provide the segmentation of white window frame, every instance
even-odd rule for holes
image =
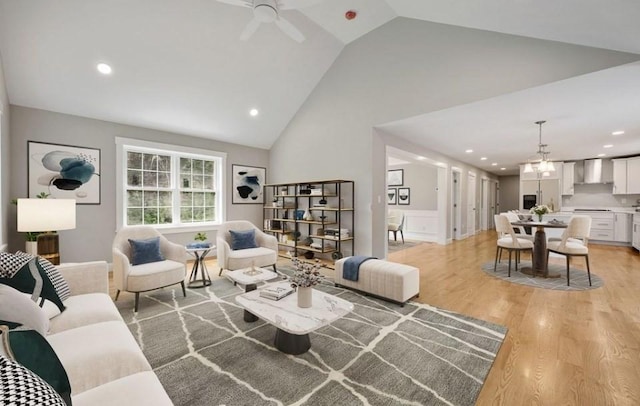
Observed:
[[[126,225],[126,181],[127,177],[126,156],[129,151],[187,157],[197,159],[215,160],[218,167],[215,174],[216,194],[216,221],[179,224],[169,224],[149,225],[164,233],[175,233],[205,231],[218,228],[226,219],[226,159],[227,153],[200,149],[183,146],[119,137],[115,137],[116,153],[116,230],[119,230]],[[179,176],[179,166],[173,169],[173,177],[172,181],[174,194],[174,207],[179,207],[180,197],[180,189],[176,176]]]

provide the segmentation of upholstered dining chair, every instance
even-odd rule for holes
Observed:
[[[555,240],[547,242],[547,251],[546,260],[548,265],[549,255],[551,252],[566,256],[566,264],[567,286],[570,286],[570,258],[573,256],[580,256],[584,257],[586,262],[589,285],[591,286],[590,268],[588,254],[588,240],[590,232],[592,217],[584,215],[574,215],[571,218],[567,227],[562,234],[560,241]]]
[[[392,232],[394,237],[394,241],[397,241],[397,233],[400,232],[403,245],[404,243],[403,228],[405,219],[404,212],[400,210],[389,210],[388,225],[388,232]]]
[[[236,270],[246,268],[253,266],[261,267],[272,266],[275,273],[278,254],[278,243],[275,237],[267,234],[248,221],[241,220],[225,222],[221,225],[217,233],[217,260],[220,267],[219,277],[224,270]],[[253,229],[253,235],[254,239],[249,241],[250,244],[245,244],[246,240],[240,245],[237,243],[240,233],[249,231]],[[234,246],[234,238],[236,242],[236,246]]]
[[[186,252],[184,246],[170,242],[154,228],[149,226],[124,227],[117,232],[112,246],[113,264],[113,276],[114,284],[117,290],[115,300],[117,300],[121,291],[135,292],[134,312],[138,312],[139,298],[140,292],[153,290],[181,283],[183,294],[186,298],[186,292],[184,283],[186,268]]]
[[[512,226],[517,235],[518,238],[523,238],[528,239],[533,241],[533,235],[529,234],[527,234],[525,228],[522,226]],[[510,223],[520,221],[520,217],[515,213],[509,212],[505,212],[507,213],[500,213],[508,218]]]
[[[518,271],[518,264],[520,257],[520,253],[523,251],[529,251],[532,255],[533,251],[533,243],[530,239],[520,238],[514,231],[508,217],[503,214],[494,215],[494,219],[496,230],[498,233],[497,247],[494,265],[494,272],[496,272],[498,260],[502,253],[502,250],[506,249],[509,253],[508,275],[510,278],[511,270],[512,251],[516,253],[515,264],[515,270]]]

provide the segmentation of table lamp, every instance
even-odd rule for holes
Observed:
[[[38,254],[47,259],[56,265],[60,264],[59,243],[59,237],[56,231],[72,229],[76,228],[76,201],[73,199],[44,199],[36,198],[34,199],[18,199],[17,212],[17,230],[20,232],[42,232],[37,238]]]

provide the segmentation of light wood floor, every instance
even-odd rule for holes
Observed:
[[[494,260],[496,235],[494,231],[488,231],[449,245],[425,244],[389,255],[389,260],[410,264],[419,268],[421,275],[420,301],[508,327],[508,333],[478,399],[477,405],[640,405],[640,255],[633,249],[590,244],[590,269],[605,281],[604,288],[577,292],[555,291],[512,284],[487,275],[480,270],[481,265]],[[571,265],[586,270],[583,259],[577,258]]]
[[[478,399],[477,405],[640,405],[640,254],[630,248],[615,247],[590,244],[590,259],[592,272],[597,274],[606,282],[603,288],[578,292],[553,291],[513,284],[487,275],[480,269],[481,265],[494,260],[496,233],[488,230],[470,238],[447,245],[425,244],[390,254],[389,260],[413,265],[420,269],[421,276],[420,301],[435,306],[506,326],[509,330]],[[217,278],[218,270],[216,260],[207,260],[207,266],[212,278]],[[571,265],[586,270],[583,260],[577,259]],[[131,295],[123,292],[121,298]]]

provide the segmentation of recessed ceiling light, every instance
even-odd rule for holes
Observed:
[[[604,147],[602,148],[612,148],[613,146],[613,144],[607,144],[602,146]]]
[[[104,75],[108,75],[112,73],[112,69],[111,66],[105,63],[98,63],[96,67],[99,72]]]
[[[616,136],[617,135],[622,135],[626,132],[625,131],[619,130],[620,131],[616,131],[612,132],[612,135]]]
[[[490,165],[494,166],[497,166],[497,163],[495,162]]]
[[[601,157],[603,157],[607,155],[605,153],[601,153],[596,156]]]
[[[505,167],[501,167],[500,170],[506,170],[506,168]]]
[[[253,117],[257,116],[259,113],[259,112],[256,108],[252,108],[249,112],[249,114]]]
[[[467,153],[473,153],[473,150],[472,149],[468,149],[464,151]]]
[[[417,156],[417,158],[415,159],[420,160],[424,160],[427,158],[423,156]]]
[[[482,157],[480,158],[482,161],[487,160],[487,157]]]

